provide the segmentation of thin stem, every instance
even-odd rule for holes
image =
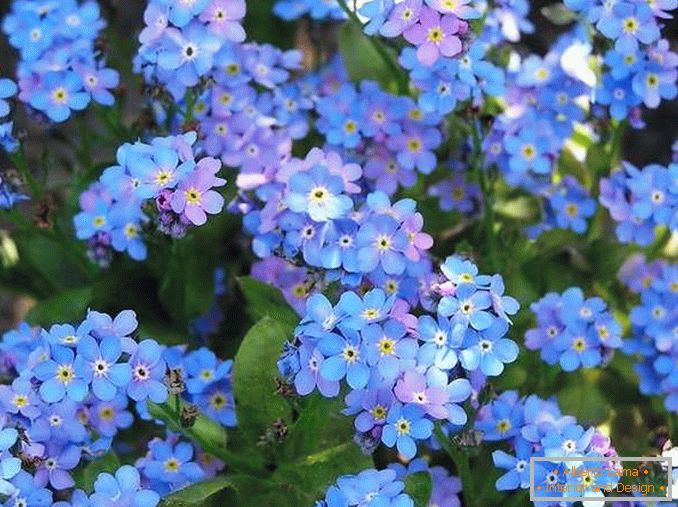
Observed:
[[[476,503],[476,497],[473,476],[470,467],[469,457],[462,451],[450,443],[449,439],[442,430],[440,424],[436,424],[434,428],[434,434],[436,438],[446,452],[452,459],[455,464],[458,473],[462,483],[462,489],[464,500],[463,504],[467,507],[475,507]]]
[[[29,188],[33,200],[36,201],[42,196],[43,190],[40,184],[33,175],[30,170],[23,149],[22,145],[18,150],[10,155],[10,159],[14,164]]]
[[[482,148],[482,140],[477,123],[475,122],[471,130],[473,147],[473,169],[476,174],[483,198],[484,208],[483,226],[484,230],[484,241],[487,252],[487,256],[488,268],[492,271],[496,271],[498,267],[497,262],[497,248],[494,230],[495,215],[494,210],[494,178],[488,178],[487,170],[484,167],[484,156]]]
[[[397,64],[388,52],[385,46],[379,42],[376,38],[370,36],[366,36],[374,48],[392,73],[398,85],[399,95],[408,95],[408,81]],[[363,25],[362,23],[354,11],[349,8],[345,0],[336,0],[346,13],[351,21],[362,30]]]

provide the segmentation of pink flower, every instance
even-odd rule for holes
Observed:
[[[245,0],[213,0],[200,16],[200,20],[209,23],[209,28],[212,32],[225,38],[233,42],[243,42],[246,37],[245,31],[240,23],[246,14],[246,9]]]
[[[408,245],[404,253],[407,258],[414,262],[418,262],[421,257],[421,252],[430,249],[433,245],[433,240],[430,235],[421,231],[423,224],[423,216],[419,213],[415,213],[414,215],[410,215],[403,223],[402,227],[408,238]]]
[[[206,213],[215,214],[222,210],[224,203],[224,198],[217,192],[211,189],[215,187],[222,186],[227,182],[223,179],[216,177],[216,173],[221,169],[221,163],[216,159],[207,157],[200,160],[197,164],[194,171],[184,180],[180,184],[172,197],[171,204],[172,209],[175,213],[182,214],[194,225],[203,225],[207,219]]]
[[[460,53],[462,49],[461,41],[456,34],[460,33],[461,23],[455,15],[443,15],[428,7],[424,7],[421,12],[419,22],[406,29],[403,35],[407,41],[417,46],[417,58],[423,64],[429,66],[433,65],[441,55],[451,57]]]

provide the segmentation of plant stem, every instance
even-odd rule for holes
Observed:
[[[470,467],[469,457],[462,451],[451,444],[448,438],[444,433],[439,423],[434,426],[434,434],[436,438],[446,452],[452,459],[455,464],[458,473],[462,483],[462,488],[464,501],[463,504],[467,507],[475,507],[476,501],[474,482],[472,473]]]
[[[25,181],[29,188],[32,200],[37,201],[42,196],[43,190],[41,186],[30,171],[22,145],[16,152],[10,154],[10,158]]]
[[[366,36],[374,48],[392,73],[397,82],[399,94],[402,95],[408,95],[408,79],[405,77],[400,68],[391,56],[385,46],[377,39],[371,36]],[[354,11],[349,8],[345,0],[336,0],[346,13],[351,21],[362,30],[362,23]]]
[[[493,178],[489,178],[484,166],[484,155],[482,149],[482,140],[477,123],[475,122],[471,130],[473,147],[473,160],[472,158],[473,169],[476,174],[483,198],[484,210],[483,224],[484,232],[484,241],[487,252],[487,259],[488,269],[493,272],[498,269],[497,258],[497,248],[494,230],[495,215],[494,210],[494,182]]]

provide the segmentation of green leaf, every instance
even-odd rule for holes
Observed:
[[[277,362],[284,344],[292,335],[293,327],[283,321],[265,317],[252,327],[244,338],[235,358],[233,370],[233,389],[239,426],[250,442],[257,442],[271,424],[278,419],[283,419],[288,425],[292,419],[291,408],[283,397],[275,392],[276,382],[278,375]]]
[[[298,457],[318,452],[352,440],[355,430],[353,423],[353,418],[344,415],[340,412],[344,407],[343,397],[328,399],[316,393],[304,400],[300,410],[300,415],[295,424],[288,429],[288,434],[284,447],[284,458],[292,462]]]
[[[169,428],[173,431],[185,433],[202,445],[204,443],[216,448],[225,448],[227,440],[227,434],[223,426],[203,414],[200,414],[191,428],[182,428],[175,406],[176,402],[176,396],[170,396],[169,400],[163,404],[157,404],[147,400],[148,411],[152,416],[165,422]],[[179,401],[179,408],[187,404],[182,400]],[[204,449],[209,452],[208,447]]]
[[[561,25],[569,24],[576,19],[576,14],[568,9],[562,3],[555,3],[541,8],[542,15],[554,24]]]
[[[231,477],[227,476],[219,476],[219,477],[206,481],[194,484],[175,493],[163,499],[160,505],[166,507],[180,507],[194,505],[204,505],[207,500],[218,493],[227,488],[235,488],[235,484]]]
[[[429,472],[423,471],[408,475],[405,481],[405,492],[412,497],[415,507],[427,507],[432,491],[432,480]]]
[[[291,308],[280,291],[276,288],[265,283],[250,277],[239,277],[237,281],[239,286],[245,297],[247,303],[245,310],[256,322],[265,317],[269,317],[274,320],[284,322],[292,326],[296,326],[300,319],[299,315]]]
[[[120,466],[119,459],[115,453],[112,451],[91,462],[83,468],[80,472],[75,475],[75,481],[78,488],[82,489],[88,493],[92,492],[94,488],[94,484],[99,474],[107,472],[107,473],[114,474]]]
[[[159,293],[162,303],[173,318],[186,327],[189,321],[207,311],[214,300],[214,270],[216,266],[216,260],[207,261],[202,254],[203,249],[197,246],[195,237],[186,237],[172,244],[171,255],[167,265],[165,274],[162,279]]]
[[[32,325],[36,325],[47,326],[55,322],[64,322],[82,320],[92,298],[92,287],[82,287],[65,290],[58,294],[40,302],[29,311],[26,320]]]
[[[294,506],[307,505],[313,505],[315,501],[322,498],[327,488],[336,481],[338,476],[348,474],[356,474],[363,470],[374,466],[372,459],[365,455],[352,440],[336,446],[295,460],[282,463],[273,476],[272,482],[278,484],[277,488],[282,498],[286,498],[286,505]]]
[[[563,389],[558,397],[560,406],[563,412],[567,414],[576,414],[579,422],[585,424],[597,424],[602,422],[610,415],[612,407],[603,395],[599,387],[601,372],[600,370],[579,370],[567,375],[567,380]]]
[[[384,89],[393,91],[393,82],[390,70],[378,52],[368,38],[354,22],[345,22],[340,29],[338,39],[339,49],[346,69],[350,79],[355,82],[367,79],[379,82]]]

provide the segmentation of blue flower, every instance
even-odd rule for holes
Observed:
[[[346,314],[347,318],[340,323],[340,326],[353,330],[361,330],[368,324],[380,322],[387,318],[395,302],[396,298],[393,296],[387,298],[386,293],[380,289],[372,289],[364,295],[362,299],[355,293],[350,291],[343,293],[337,306],[339,310]]]
[[[475,286],[468,284],[463,284],[458,287],[454,296],[444,296],[441,300],[438,307],[438,313],[444,317],[452,317],[452,322],[455,338],[463,334],[469,325],[474,329],[481,331],[490,327],[495,319],[492,314],[487,310],[492,307],[492,302],[489,292],[485,290],[477,290]]]
[[[356,241],[358,249],[358,259],[360,270],[367,273],[372,272],[380,265],[387,274],[400,275],[406,270],[406,259],[403,253],[408,245],[407,235],[400,228],[398,222],[390,216],[384,215],[378,215],[372,217],[360,227],[356,237]]]
[[[406,335],[406,329],[403,324],[395,320],[387,320],[383,325],[373,324],[366,327],[362,332],[367,354],[367,362],[369,366],[376,367],[380,374],[387,380],[394,380],[400,372],[413,368],[416,362],[415,358],[417,354],[417,342]]]
[[[60,346],[52,346],[50,358],[38,364],[34,369],[34,376],[43,383],[39,386],[39,392],[43,400],[48,403],[54,403],[60,401],[66,396],[75,401],[82,401],[88,393],[88,384],[75,367],[75,355],[72,349]]]
[[[313,221],[324,222],[345,216],[353,207],[353,202],[351,198],[342,194],[344,183],[341,176],[330,174],[327,168],[321,165],[316,165],[307,172],[298,172],[291,177],[289,183],[289,192],[286,197],[286,201],[291,210],[298,213],[307,212]]]
[[[10,482],[15,489],[13,496],[4,504],[4,507],[15,507],[18,499],[20,506],[22,501],[28,507],[50,507],[52,504],[52,492],[48,489],[42,486],[37,479],[27,472],[22,470],[12,478]]]
[[[531,445],[526,441],[522,439],[518,439],[518,443],[515,452],[515,457],[510,455],[503,451],[497,450],[492,453],[493,462],[495,466],[508,471],[496,481],[496,487],[498,491],[514,490],[519,488],[524,489],[528,488],[530,484],[530,459],[533,455]],[[541,464],[538,462],[534,462],[535,467]]]
[[[169,394],[167,388],[162,382],[165,374],[166,366],[165,362],[161,357],[161,348],[159,344],[153,340],[147,339],[139,343],[137,349],[129,360],[129,364],[132,370],[132,379],[129,383],[127,389],[128,394],[134,401],[141,401],[148,398],[155,403],[164,403],[167,399]]]
[[[4,100],[14,96],[17,92],[17,86],[12,80],[4,78],[0,78],[0,118],[4,117],[8,115],[10,111],[9,104]]]
[[[7,496],[12,496],[15,491],[15,487],[8,481],[18,474],[21,470],[21,461],[19,458],[11,457],[8,457],[0,459],[0,495]]]
[[[594,427],[587,430],[580,426],[575,424],[571,424],[559,430],[554,430],[550,431],[540,440],[544,450],[545,457],[576,457],[583,456],[586,449],[589,445],[594,433]],[[576,466],[578,462],[568,462],[569,465]]]
[[[548,156],[548,138],[539,134],[534,130],[529,128],[524,128],[516,135],[507,137],[504,142],[504,146],[510,155],[509,164],[511,171],[522,173],[531,170],[539,174],[545,174],[551,172],[551,162]]]
[[[425,412],[418,405],[412,404],[400,405],[402,404],[395,404],[388,413],[387,422],[383,429],[381,440],[386,446],[391,447],[396,446],[398,452],[402,454],[405,458],[410,459],[414,457],[417,451],[415,440],[422,440],[430,437],[433,429],[433,423],[429,419],[425,418]]]
[[[72,110],[77,111],[85,109],[90,101],[90,95],[84,91],[81,79],[75,72],[65,71],[53,71],[46,74],[38,89],[30,100],[30,105],[36,109],[46,114],[52,121],[63,122],[69,118]]]
[[[113,504],[118,505],[128,505],[136,507],[155,507],[160,501],[160,496],[155,491],[141,487],[139,471],[131,465],[124,465],[117,470],[114,476],[109,473],[100,473],[97,478],[94,484],[94,493],[89,497],[92,507],[108,507]]]
[[[122,354],[122,347],[119,337],[106,337],[99,343],[90,336],[85,336],[77,345],[78,357],[75,368],[85,381],[91,384],[93,394],[102,401],[112,401],[119,389],[124,389],[131,380],[131,370],[128,363],[116,363]]]
[[[317,347],[326,359],[319,366],[320,375],[327,381],[339,381],[345,377],[349,386],[355,390],[366,386],[369,379],[370,370],[366,363],[364,346],[358,333],[352,330],[346,337],[335,334],[328,334],[319,340]]]
[[[504,369],[504,364],[512,362],[517,358],[519,350],[517,344],[511,340],[505,338],[508,328],[507,320],[495,319],[488,328],[482,331],[467,330],[460,355],[461,365],[469,372],[479,368],[484,375],[495,376],[501,374]]]
[[[155,440],[149,444],[150,455],[142,462],[141,469],[145,477],[169,484],[172,490],[201,480],[204,476],[204,472],[198,464],[192,461],[194,452],[192,444],[180,442],[173,446],[170,442]]]
[[[207,387],[230,376],[233,361],[220,361],[212,351],[203,347],[187,355],[184,362],[186,377],[186,384],[188,392],[192,394],[202,393]]]
[[[508,439],[520,434],[521,429],[524,419],[524,413],[523,408],[516,391],[506,391],[490,404],[482,407],[475,421],[475,429],[483,432],[483,439],[487,441],[495,441]]]

